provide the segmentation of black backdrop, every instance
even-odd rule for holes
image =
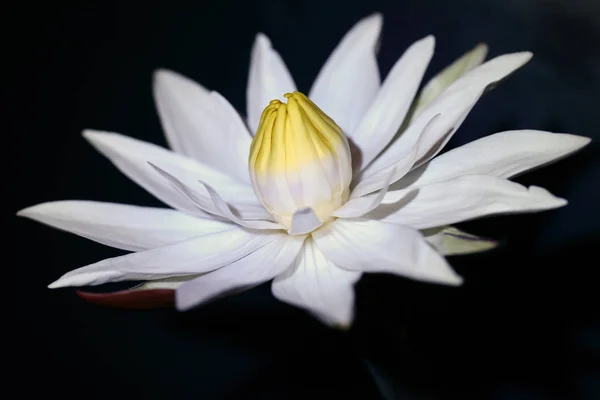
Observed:
[[[4,283],[13,293],[4,308],[17,319],[3,327],[14,339],[5,341],[5,362],[21,394],[38,391],[61,398],[219,399],[339,398],[346,396],[367,399],[383,398],[414,399],[476,398],[487,399],[599,398],[600,325],[597,310],[596,252],[599,230],[598,94],[600,90],[600,4],[595,0],[541,0],[249,1],[171,1],[152,4],[119,1],[55,2],[51,4],[25,4],[5,10],[3,66],[9,68],[2,83],[4,137],[12,141],[4,149],[6,210],[10,212],[7,254],[4,267],[9,274]],[[568,207],[540,214],[494,218],[462,224],[465,230],[501,239],[503,245],[493,252],[450,259],[467,281],[462,289],[443,288],[383,275],[365,277],[358,286],[358,317],[354,329],[345,334],[327,329],[302,312],[273,300],[267,285],[182,315],[171,311],[128,311],[107,309],[83,303],[70,289],[50,291],[46,285],[67,271],[120,252],[13,216],[16,210],[39,202],[63,199],[88,199],[157,206],[159,202],[120,174],[79,135],[83,128],[114,131],[159,144],[166,145],[151,98],[151,73],[160,66],[178,71],[225,95],[238,110],[243,110],[250,49],[256,31],[267,33],[292,72],[300,90],[307,91],[323,61],[352,23],[376,10],[385,14],[380,64],[384,75],[410,43],[432,32],[437,38],[436,53],[426,78],[480,41],[488,43],[491,55],[524,50],[534,51],[534,60],[480,101],[450,144],[450,148],[500,130],[533,128],[582,134],[596,141],[572,158],[520,177],[518,182],[543,186],[570,201]]]

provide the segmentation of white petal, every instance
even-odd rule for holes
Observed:
[[[70,286],[99,285],[104,283],[128,280],[151,280],[169,277],[191,275],[211,271],[229,264],[274,240],[276,236],[270,235],[260,235],[241,229],[233,229],[227,231],[204,235],[180,242],[153,249],[108,259],[70,271],[49,286],[51,288]]]
[[[271,100],[278,99],[284,101],[284,94],[296,91],[296,86],[285,64],[278,53],[272,48],[270,40],[264,34],[260,33],[257,36],[252,50],[247,91],[247,116],[250,129],[253,135],[257,130],[262,112]]]
[[[151,164],[156,170],[161,175],[176,188],[179,192],[200,209],[206,212],[223,218],[242,226],[253,229],[282,229],[282,225],[266,220],[257,219],[257,217],[271,218],[271,216],[262,206],[250,207],[230,205],[218,194],[214,188],[202,181],[198,181],[195,186],[188,185],[172,174],[155,165]],[[253,218],[246,221],[246,214]],[[231,209],[235,210],[235,214]]]
[[[440,114],[442,115],[436,120],[434,129],[428,129],[421,139],[420,147],[415,168],[427,161],[439,152],[464,120],[472,108],[488,86],[504,78],[518,68],[525,64],[531,57],[531,53],[525,52],[499,56],[474,69],[459,79],[435,99],[414,121],[372,164],[368,166],[367,170],[378,170],[392,163],[415,146],[423,129],[433,116]]]
[[[294,266],[274,279],[272,286],[272,292],[276,298],[307,310],[328,325],[332,326],[347,327],[352,323],[354,315],[354,284],[361,278],[361,272],[341,269],[327,259],[311,239],[308,239],[296,260]]]
[[[327,259],[342,268],[355,271],[392,273],[416,280],[453,285],[461,285],[462,279],[450,267],[442,256],[437,253],[424,239],[421,233],[408,227],[384,223],[372,220],[352,220],[338,219],[313,233],[314,240]]]
[[[352,198],[341,207],[333,213],[333,216],[344,218],[355,218],[366,214],[378,207],[381,203],[385,196],[392,180],[396,174],[396,170],[392,170],[383,181],[382,188],[379,192],[374,194],[356,198]]]
[[[352,198],[356,198],[380,189],[385,186],[389,186],[405,176],[406,173],[410,171],[414,164],[420,149],[420,140],[428,130],[433,129],[432,127],[435,122],[441,115],[437,113],[424,128],[422,134],[412,148],[407,148],[407,153],[400,155],[392,165],[386,166],[378,170],[370,169],[361,174],[357,174],[358,183],[351,193]]]
[[[426,84],[417,99],[414,110],[411,114],[412,119],[419,115],[424,109],[428,105],[440,94],[459,78],[469,71],[478,66],[484,61],[488,51],[487,45],[480,44],[456,60],[433,78]]]
[[[397,132],[411,105],[425,71],[433,55],[435,43],[434,36],[429,36],[414,43],[396,63],[385,80],[376,98],[356,130],[350,136],[355,145],[360,149],[360,159],[354,161],[360,161],[360,164],[355,163],[357,170],[361,170],[371,162],[388,144]]]
[[[321,220],[317,216],[312,208],[306,208],[296,211],[292,217],[291,227],[288,233],[291,235],[300,235],[309,233],[321,226],[323,224]]]
[[[173,72],[165,70],[159,70],[155,73],[154,82],[154,95],[161,121],[169,143],[176,152],[193,158],[213,167],[242,182],[249,183],[247,163],[251,139],[248,130],[239,115],[226,99],[216,92],[211,92],[187,78]]]
[[[377,13],[358,22],[344,37],[332,53],[320,71],[309,93],[309,98],[337,123],[346,133],[351,134],[365,114],[380,89],[380,77],[376,57],[376,49],[382,25],[382,16]]]
[[[527,188],[517,183],[502,178],[480,175],[467,175],[430,185],[388,192],[380,206],[369,214],[369,217],[383,221],[410,226],[416,229],[424,229],[442,226],[485,216],[502,213],[531,212],[551,209],[563,206],[567,204],[566,200],[555,197],[545,189],[534,186]]]
[[[590,138],[568,134],[553,133],[531,130],[518,130],[498,133],[482,138],[447,152],[437,157],[406,175],[395,187],[399,188],[424,185],[447,180],[458,176],[475,174],[497,176],[507,178],[563,157],[581,148],[590,142]]]
[[[202,163],[152,144],[114,133],[87,130],[82,134],[95,148],[108,158],[122,172],[142,187],[169,206],[188,213],[206,215],[182,196],[162,177],[148,164],[150,162],[177,174],[179,178],[186,182],[195,182],[202,180],[217,188],[227,201],[234,199],[237,203],[261,205],[250,186],[238,182]]]
[[[451,226],[445,226],[447,227],[431,229],[424,232],[425,238],[440,254],[447,255],[458,255],[482,252],[497,247],[498,242],[493,240],[480,237],[465,232]]]
[[[149,249],[185,240],[197,236],[228,230],[234,228],[231,224],[221,221],[192,217],[174,210],[90,201],[57,201],[39,204],[19,211],[17,215],[27,217],[50,226],[73,233],[106,245],[130,251],[137,251]]]
[[[179,310],[186,310],[219,296],[234,291],[244,290],[270,280],[290,267],[300,250],[305,239],[305,236],[290,236],[286,234],[273,235],[274,240],[230,264],[225,267],[199,277],[179,287],[176,292],[176,305]]]

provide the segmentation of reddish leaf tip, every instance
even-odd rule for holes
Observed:
[[[107,293],[93,293],[80,290],[76,291],[77,296],[90,303],[107,307],[126,309],[149,309],[170,308],[174,307],[175,301],[175,291],[171,289],[156,289],[140,290],[131,289]]]

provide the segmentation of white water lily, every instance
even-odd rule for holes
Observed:
[[[349,326],[353,320],[354,286],[364,272],[384,272],[437,284],[460,285],[464,280],[451,269],[444,256],[491,249],[494,243],[460,231],[450,225],[492,214],[541,211],[560,207],[567,203],[539,187],[525,187],[507,179],[576,151],[590,140],[576,135],[524,130],[496,133],[437,156],[488,86],[505,78],[532,58],[529,52],[502,55],[484,63],[487,48],[481,44],[436,76],[417,97],[419,85],[435,49],[432,35],[411,45],[381,83],[375,54],[382,23],[381,15],[374,15],[357,23],[338,45],[321,70],[307,97],[298,92],[284,63],[265,35],[258,34],[252,52],[247,95],[247,121],[220,95],[174,73],[162,69],[155,74],[154,89],[158,110],[171,150],[113,133],[86,130],[83,136],[127,176],[173,209],[83,201],[56,201],[29,207],[18,214],[131,253],[102,261],[66,273],[49,287],[96,285],[123,280],[148,280],[142,288],[176,288],[176,307],[183,311],[231,291],[249,288],[271,280],[274,297],[304,309],[331,326]]]

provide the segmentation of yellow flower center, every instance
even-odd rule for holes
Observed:
[[[332,220],[331,214],[347,200],[352,176],[350,152],[345,134],[337,124],[302,93],[295,92],[285,94],[288,104],[273,99],[262,114],[259,126],[251,146],[249,161],[249,170],[255,192],[265,207],[270,211],[277,221],[290,228],[293,215],[298,211],[311,208],[322,223]]]

